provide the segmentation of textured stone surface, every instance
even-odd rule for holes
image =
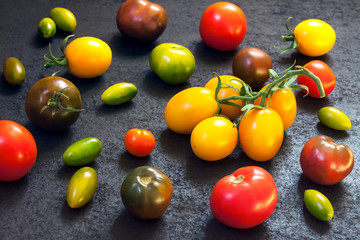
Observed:
[[[115,19],[117,10],[123,1],[74,0],[70,1],[20,0],[4,1],[0,2],[0,58],[3,63],[7,57],[16,56],[23,62],[27,72],[26,80],[21,87],[10,87],[1,75],[0,82],[0,119],[13,120],[27,127],[35,137],[38,147],[38,156],[36,164],[26,177],[14,183],[0,183],[0,239],[241,239],[354,239],[359,236],[360,202],[359,166],[357,162],[360,154],[359,125],[359,41],[360,3],[355,0],[336,1],[285,0],[232,1],[242,8],[247,18],[248,30],[244,41],[238,49],[230,52],[218,52],[207,47],[201,41],[198,30],[199,20],[206,7],[216,1],[204,0],[155,1],[164,7],[168,14],[168,25],[163,35],[154,43],[147,45],[137,45],[124,38],[117,29]],[[286,131],[283,145],[276,157],[270,161],[263,163],[251,161],[239,147],[227,158],[217,162],[205,162],[196,158],[191,151],[189,137],[176,134],[168,130],[163,118],[163,111],[168,100],[177,92],[190,86],[203,86],[216,72],[220,74],[231,74],[232,59],[238,50],[247,47],[257,47],[267,51],[272,58],[275,71],[282,71],[291,65],[295,59],[300,66],[314,59],[292,52],[281,55],[273,46],[280,44],[280,36],[285,33],[284,21],[290,16],[294,17],[292,25],[309,18],[318,18],[330,23],[337,33],[337,42],[331,52],[319,58],[329,64],[338,79],[334,92],[324,99],[303,98],[300,91],[295,92],[298,102],[298,113],[295,123]],[[74,82],[81,92],[85,110],[77,121],[69,130],[59,134],[44,132],[30,123],[24,111],[24,104],[27,92],[36,81],[51,74],[52,70],[43,68],[42,56],[47,52],[48,42],[37,38],[37,25],[41,18],[48,16],[50,10],[57,5],[70,9],[79,20],[75,33],[77,37],[88,35],[100,38],[109,44],[113,52],[113,60],[110,68],[104,75],[93,80],[78,79],[66,73],[61,75]],[[278,187],[279,201],[275,211],[267,221],[253,229],[239,230],[229,228],[214,220],[209,207],[209,198],[212,187],[219,179],[240,167],[254,164],[267,169],[273,176]],[[125,211],[120,198],[121,183],[129,171],[140,165],[151,165],[161,169],[173,180],[174,194],[170,207],[161,218],[153,221],[142,221],[134,218]],[[302,173],[299,163],[299,155],[303,145],[309,138],[319,134],[325,134],[351,147],[355,156],[355,168],[345,180],[333,186],[319,186],[309,181]],[[71,143],[89,136],[97,137],[103,142],[103,150],[99,158],[90,165],[98,171],[99,185],[93,199],[85,206],[76,210],[70,209],[66,202],[66,189],[70,178],[77,168],[65,166],[61,158],[63,152]],[[151,72],[148,61],[151,50],[157,45],[164,42],[174,42],[185,46],[193,52],[197,63],[195,72],[187,84],[171,87],[162,82]],[[138,159],[128,155],[123,144],[123,138],[127,130],[134,127],[147,129],[153,132],[157,141],[156,149],[148,158]],[[321,222],[312,217],[304,208],[303,191],[312,187],[327,195],[336,211],[332,222]],[[116,107],[103,106],[99,96],[108,86],[121,81],[133,82],[138,88],[138,95],[129,103]],[[333,131],[319,124],[316,114],[321,107],[329,105],[339,108],[349,116],[353,125],[352,129],[346,132]],[[54,47],[59,46],[65,34],[58,33],[52,41]]]

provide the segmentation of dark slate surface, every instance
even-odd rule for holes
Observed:
[[[174,1],[158,0],[168,13],[168,25],[163,35],[154,43],[147,45],[137,45],[126,39],[118,32],[115,20],[117,10],[123,1],[75,0],[71,1],[19,0],[1,0],[0,5],[0,55],[2,63],[9,56],[16,56],[24,63],[27,73],[26,81],[19,87],[10,87],[1,75],[0,82],[0,119],[13,120],[27,127],[36,139],[38,150],[37,162],[27,176],[17,182],[0,184],[0,239],[243,239],[355,239],[360,235],[359,216],[360,191],[358,158],[360,153],[358,92],[359,80],[359,18],[360,4],[355,0],[336,1],[285,0],[232,1],[242,8],[247,17],[248,29],[244,42],[236,50],[228,52],[218,52],[209,48],[202,43],[198,30],[201,13],[214,1],[206,0],[189,1],[181,0]],[[163,118],[163,112],[168,99],[179,91],[192,86],[203,86],[216,72],[220,74],[231,74],[232,59],[236,52],[245,47],[257,47],[267,51],[272,58],[274,69],[279,72],[291,65],[295,59],[302,65],[313,59],[294,52],[281,55],[273,46],[279,44],[281,34],[285,33],[284,22],[288,16],[293,16],[292,28],[300,21],[310,18],[319,18],[331,24],[337,33],[337,41],[331,52],[319,58],[329,64],[338,79],[334,92],[324,99],[303,98],[300,91],[295,92],[298,103],[298,114],[295,122],[286,132],[282,147],[275,158],[264,163],[249,160],[239,147],[228,158],[215,162],[206,162],[196,158],[191,151],[188,136],[178,135],[168,129]],[[61,75],[74,82],[81,92],[85,110],[75,124],[67,131],[57,134],[42,131],[30,123],[24,111],[24,103],[29,88],[38,80],[51,74],[53,70],[43,69],[42,55],[46,53],[48,44],[37,37],[37,25],[40,19],[47,16],[50,10],[57,6],[68,8],[77,16],[78,24],[75,33],[77,37],[88,35],[100,38],[109,44],[113,52],[113,59],[110,69],[100,77],[92,80],[82,80],[65,73]],[[238,230],[229,228],[214,220],[209,208],[209,198],[212,187],[219,179],[240,167],[250,165],[260,166],[268,170],[273,176],[277,185],[279,198],[276,210],[266,222],[250,230]],[[129,171],[140,165],[151,165],[162,169],[172,180],[174,187],[174,196],[166,213],[159,219],[151,221],[137,220],[125,211],[120,198],[121,183]],[[320,186],[309,181],[302,173],[299,163],[299,154],[306,139],[319,134],[325,134],[351,147],[355,156],[355,167],[351,174],[342,182],[333,186]],[[66,189],[70,178],[77,168],[65,166],[61,158],[63,152],[71,143],[89,136],[99,137],[103,144],[103,150],[99,158],[91,166],[97,170],[99,177],[98,189],[94,197],[86,206],[76,210],[70,209],[66,202]],[[165,42],[173,42],[184,45],[193,52],[197,64],[195,72],[187,84],[171,87],[162,82],[151,72],[148,61],[151,50],[157,45]],[[126,131],[133,127],[149,129],[155,136],[158,145],[150,157],[143,159],[134,158],[127,153],[123,144],[123,138]],[[335,212],[334,220],[327,222],[315,220],[304,208],[303,191],[309,188],[314,188],[324,193],[332,202]],[[119,107],[107,107],[100,102],[100,95],[109,85],[127,80],[136,84],[139,91],[134,100]],[[318,123],[316,113],[322,106],[334,106],[345,112],[352,119],[353,128],[345,133],[331,130]],[[58,33],[51,43],[58,47],[65,34]]]

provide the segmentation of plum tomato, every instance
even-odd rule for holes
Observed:
[[[58,28],[63,31],[68,32],[72,32],[76,29],[77,23],[77,21],[73,13],[69,10],[65,8],[60,7],[56,7],[51,10],[49,15],[51,19],[55,22],[57,28]]]
[[[101,97],[101,101],[106,104],[111,105],[117,105],[125,103],[129,101],[134,98],[137,94],[138,91],[136,86],[132,83],[125,82],[121,82],[121,83],[114,84],[106,89],[102,94]]]
[[[329,127],[336,130],[347,130],[351,128],[351,122],[347,115],[338,109],[334,107],[327,106],[322,108],[318,111],[318,117],[321,123],[328,127]]]
[[[7,82],[12,85],[19,85],[23,83],[25,79],[26,73],[23,63],[17,58],[13,57],[10,57],[6,59],[3,65],[3,71],[4,77]]]
[[[135,129],[131,129],[125,134],[124,141],[125,146],[128,152],[133,155],[139,157],[144,157],[150,155],[153,150],[154,150],[155,146],[155,138],[153,134],[149,131],[144,129],[140,129],[134,128]]]
[[[102,150],[102,145],[101,141],[97,138],[93,137],[88,137],[77,141],[72,144],[67,148],[63,154],[62,158],[65,164],[69,165],[70,166],[82,166],[90,163],[94,161],[100,154]]]
[[[304,195],[304,199],[305,205],[309,212],[315,217],[320,220],[324,221],[328,221],[332,219],[334,215],[334,211],[331,203],[327,197],[320,192],[316,190],[312,189],[309,189],[305,191]]]

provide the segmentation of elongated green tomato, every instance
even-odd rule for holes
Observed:
[[[333,107],[328,106],[321,108],[318,112],[318,117],[321,123],[328,127],[329,127],[336,130],[347,130],[351,128],[351,122],[347,115],[338,109]]]
[[[10,57],[6,59],[3,65],[3,72],[5,79],[9,84],[14,85],[19,85],[25,80],[26,72],[24,66],[20,60],[14,57]]]
[[[97,138],[93,137],[88,137],[83,139],[82,139],[70,145],[63,154],[62,158],[63,158],[64,163],[71,166],[82,166],[90,163],[94,161],[100,154],[102,150],[102,145],[101,141]]]
[[[38,25],[38,31],[41,37],[46,39],[50,38],[54,36],[56,32],[56,25],[54,21],[50,18],[45,18],[41,19]]]
[[[98,177],[97,173],[93,168],[89,167],[84,167],[77,170],[71,178],[67,190],[67,201],[68,205],[72,208],[78,208],[83,206],[91,200],[97,189],[98,181]]]
[[[65,8],[57,7],[55,8],[53,8],[50,12],[50,17],[55,23],[58,28],[63,31],[68,32],[72,32],[76,29],[77,23],[77,21],[73,13],[69,10]]]
[[[101,96],[101,101],[106,104],[111,105],[118,105],[129,101],[134,98],[137,94],[137,88],[134,84],[125,82],[121,82],[123,83],[118,83],[111,86],[105,90]]]
[[[320,192],[316,190],[310,189],[309,189],[305,191],[304,195],[304,199],[305,205],[309,212],[315,217],[320,220],[324,221],[328,221],[332,219],[334,214],[334,211],[331,203],[327,197],[325,196]]]
[[[193,130],[191,134],[191,146],[194,153],[198,157],[203,160],[210,161],[214,161],[222,159],[230,155],[234,150],[237,144],[238,140],[238,133],[237,129],[232,122],[228,119],[224,117],[210,117],[200,122]]]

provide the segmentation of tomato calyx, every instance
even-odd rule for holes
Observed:
[[[275,48],[282,50],[284,50],[279,54],[282,54],[290,50],[295,49],[299,46],[298,45],[295,36],[294,31],[290,29],[288,25],[290,20],[292,19],[292,17],[288,17],[288,18],[285,25],[286,28],[290,33],[287,35],[282,36],[282,41],[280,45],[284,44],[286,42],[291,42],[291,44],[290,46],[286,48],[278,47],[275,46]]]
[[[243,181],[245,177],[246,176],[241,175],[236,177],[234,176],[233,175],[230,179],[229,177],[230,182],[235,183],[239,183],[243,182]]]

